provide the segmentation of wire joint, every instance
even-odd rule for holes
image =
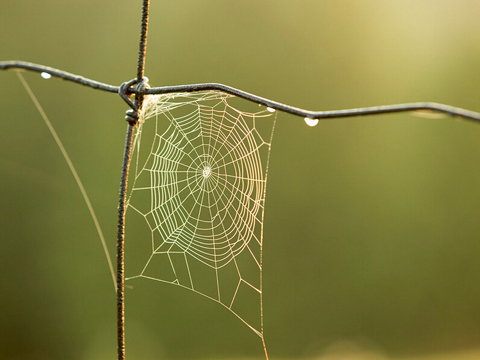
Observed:
[[[120,96],[128,105],[131,109],[127,110],[126,113],[125,120],[132,125],[136,124],[138,121],[138,117],[139,103],[142,101],[143,93],[149,87],[148,83],[149,79],[144,76],[140,82],[135,78],[131,80],[127,81],[120,85],[118,92]],[[136,97],[135,101],[132,101],[130,98],[135,95]]]

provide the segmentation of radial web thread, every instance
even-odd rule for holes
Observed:
[[[126,279],[145,278],[177,285],[205,296],[227,308],[263,339],[262,278],[262,254],[265,198],[269,156],[276,116],[266,108],[256,113],[239,111],[229,104],[239,99],[216,90],[196,93],[180,93],[146,96],[134,142],[134,179],[130,187],[127,204],[127,216],[141,218],[146,230],[129,237],[141,254],[138,264],[128,265],[127,271],[132,267],[138,273]]]

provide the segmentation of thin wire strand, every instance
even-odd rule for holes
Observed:
[[[104,236],[94,210],[87,193],[75,168],[64,146],[42,107],[26,81],[20,72],[16,72],[21,82],[41,116],[49,130],[62,154],[71,172],[80,191],[95,225],[98,234],[105,254],[112,277],[114,288],[116,288],[116,283],[115,274]]]
[[[264,105],[273,109],[299,116],[314,119],[327,119],[360,116],[423,110],[430,110],[448,114],[452,116],[457,116],[466,119],[480,122],[480,113],[448,105],[431,102],[421,102],[359,108],[339,110],[323,111],[311,111],[291,106],[271,100],[237,89],[230,86],[216,83],[204,83],[200,84],[195,84],[171,86],[138,89],[132,88],[130,92],[136,94],[163,94],[179,92],[195,92],[207,90],[213,90],[222,91],[256,103]],[[20,61],[5,61],[0,63],[0,69],[24,69],[39,72],[45,72],[68,81],[76,82],[97,89],[114,93],[118,93],[119,86],[113,86],[46,66]]]

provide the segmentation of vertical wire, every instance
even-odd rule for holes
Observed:
[[[133,138],[136,122],[130,120],[127,128],[124,152],[119,193],[118,219],[117,232],[117,342],[118,360],[125,360],[125,315],[124,292],[124,282],[125,278],[124,271],[124,251],[125,229],[125,218],[126,196]],[[137,84],[142,81],[144,74],[148,26],[148,20],[150,0],[144,0],[142,8],[142,16],[137,73]],[[137,116],[143,102],[143,94],[137,94],[135,100],[136,110]]]
[[[143,3],[142,12],[141,33],[139,45],[139,51],[137,71],[137,81],[140,82],[144,76],[144,72],[147,40],[148,28],[149,10],[149,6],[150,0],[144,0]]]
[[[137,83],[139,84],[142,80],[144,76],[144,73],[146,54],[147,38],[148,32],[149,10],[150,0],[144,0],[143,3],[142,12],[141,31],[139,45],[139,49],[137,69]],[[137,107],[137,112],[141,109],[143,102],[144,94],[135,94],[135,104]]]
[[[122,167],[120,189],[118,212],[117,239],[117,342],[118,360],[125,360],[125,340],[124,289],[124,248],[125,226],[125,218],[126,196],[127,184],[130,162],[132,142],[135,127],[135,123],[129,123],[127,129]]]

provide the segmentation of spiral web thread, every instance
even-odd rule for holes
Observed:
[[[134,143],[134,180],[129,192],[127,207],[130,227],[130,215],[141,218],[146,225],[145,236],[134,235],[130,238],[138,248],[143,241],[143,259],[136,265],[139,273],[126,279],[145,278],[176,285],[194,291],[224,306],[263,339],[262,278],[262,256],[264,212],[268,163],[275,121],[272,109],[264,109],[256,113],[241,112],[229,104],[234,96],[215,90],[195,93],[178,93],[149,96],[145,99]]]

